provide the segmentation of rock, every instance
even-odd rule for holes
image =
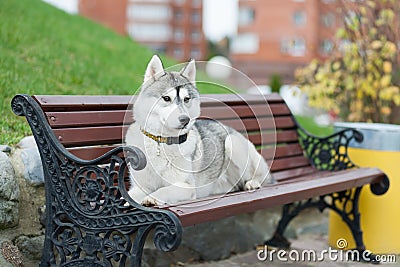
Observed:
[[[20,155],[21,159],[24,164],[24,176],[26,180],[27,180],[34,185],[40,185],[44,184],[44,175],[42,167],[42,164],[39,152],[37,147],[35,146],[36,147],[26,148],[22,150]]]
[[[207,261],[225,259],[234,254],[242,253],[251,250],[271,237],[280,214],[280,208],[273,209],[235,216],[216,221],[183,228],[182,242],[180,246],[176,251],[168,253],[161,253],[151,244],[152,239],[148,239],[143,256],[144,266],[152,266],[157,267],[174,265],[180,262]],[[152,237],[150,233],[149,237]]]
[[[15,241],[16,246],[20,249],[19,250],[23,252],[24,256],[32,260],[39,260],[41,259],[44,242],[44,238],[45,239],[43,235],[42,236],[30,237],[22,235],[18,237]]]
[[[40,215],[37,209],[45,204],[45,190],[43,185],[39,186],[33,184],[25,178],[25,166],[21,158],[22,150],[18,148],[13,151],[10,158],[14,167],[15,172],[17,181],[19,185],[19,211],[20,215],[18,229],[19,234],[17,236],[21,235],[32,236],[37,236],[42,234],[42,227],[40,223]]]
[[[18,224],[19,210],[19,189],[18,184],[13,167],[9,158],[4,152],[0,152],[0,229],[3,229],[15,226]]]
[[[299,233],[300,235],[313,234],[322,234],[327,235],[328,233],[328,222],[327,224],[311,225],[303,227]]]
[[[153,267],[172,266],[179,266],[178,262],[188,263],[192,262],[205,261],[209,262],[228,258],[235,254],[239,254],[253,250],[257,245],[261,245],[272,236],[281,215],[281,207],[276,207],[271,209],[259,211],[252,213],[239,215],[212,222],[211,222],[183,228],[182,242],[180,246],[176,251],[168,253],[159,252],[152,243],[152,236],[150,232],[144,251],[143,260],[143,267],[151,266]],[[327,214],[314,210],[306,210],[299,215],[288,227],[285,232],[285,236],[292,239],[297,237],[298,231],[303,232],[310,231],[312,227],[314,232],[318,234],[326,232],[327,218]]]
[[[46,206],[45,204],[43,205],[39,207],[38,206],[39,221],[43,228],[45,228],[46,224]]]
[[[4,152],[0,152],[0,198],[1,198],[9,200],[18,200],[19,198],[19,190],[17,181],[15,177],[15,174],[14,169],[8,156]]]
[[[0,229],[4,229],[13,227],[17,225],[19,220],[18,215],[19,214],[18,209],[18,204],[17,202],[7,201],[0,200]]]
[[[11,151],[11,147],[7,145],[0,145],[0,150],[1,152],[10,153]]]
[[[33,136],[27,136],[22,139],[17,146],[21,149],[20,157],[24,165],[24,176],[27,181],[34,185],[40,185],[44,184],[44,177],[41,160],[38,148],[36,144],[35,140]]]
[[[13,243],[9,240],[3,239],[0,238],[0,266],[5,267],[17,267],[24,266],[23,263],[23,258],[21,253],[16,246],[12,244]]]
[[[22,139],[21,140],[17,145],[19,148],[24,149],[32,148],[37,147],[35,140],[33,136],[27,136]]]

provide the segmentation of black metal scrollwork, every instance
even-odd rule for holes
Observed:
[[[336,212],[345,222],[350,228],[354,236],[358,249],[365,249],[362,238],[362,233],[360,229],[358,202],[360,193],[362,188],[358,186],[358,188],[321,196],[317,198],[313,198],[284,205],[281,219],[276,230],[273,238],[266,242],[268,245],[288,248],[290,244],[284,236],[284,232],[289,223],[302,211],[308,208],[316,208],[322,212],[324,210],[328,208]]]
[[[136,147],[118,147],[96,159],[88,161],[80,159],[70,153],[59,143],[49,125],[40,107],[29,95],[16,95],[12,101],[12,108],[15,114],[26,117],[38,146],[44,168],[46,195],[46,234],[41,266],[140,266],[144,243],[147,236],[151,229],[155,229],[154,240],[156,247],[164,251],[170,251],[176,249],[181,242],[182,226],[176,215],[169,211],[144,207],[133,201],[126,192],[124,179],[127,172],[127,160],[133,169],[141,169],[145,167],[146,161],[144,154]]]
[[[350,159],[348,155],[348,146],[351,140],[355,140],[357,142],[363,142],[363,134],[354,129],[346,129],[338,132],[327,137],[317,137],[310,134],[302,128],[298,126],[298,130],[299,140],[307,157],[311,162],[313,166],[320,170],[336,171],[356,167],[356,166]]]

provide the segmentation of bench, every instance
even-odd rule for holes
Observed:
[[[162,207],[144,207],[130,199],[126,189],[129,184],[127,161],[136,169],[144,168],[146,161],[144,154],[138,148],[122,146],[122,137],[128,123],[132,123],[132,114],[129,115],[131,96],[40,96],[16,95],[12,101],[12,108],[15,114],[26,117],[39,149],[44,169],[46,200],[46,232],[41,266],[112,266],[140,266],[144,243],[148,234],[153,230],[155,247],[163,251],[172,251],[180,245],[182,234],[182,227],[220,219],[235,215],[283,205],[283,212],[274,235],[266,244],[279,247],[289,247],[290,243],[284,236],[284,231],[291,220],[302,210],[312,207],[322,210],[329,208],[338,213],[351,229],[358,250],[365,250],[360,223],[358,200],[363,186],[369,184],[373,194],[382,195],[389,189],[389,180],[383,172],[376,168],[358,168],[347,156],[347,147],[351,139],[361,143],[363,135],[354,129],[343,130],[325,138],[313,137],[299,126],[282,98],[275,93],[264,97],[251,95],[207,95],[202,98],[202,119],[216,119],[247,135],[271,166],[271,171],[277,183],[252,191],[231,193],[221,196],[213,196]]]

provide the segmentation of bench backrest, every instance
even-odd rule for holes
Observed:
[[[271,170],[274,174],[275,179],[281,181],[315,171],[305,157],[298,140],[297,125],[287,105],[277,93],[265,96],[253,95],[202,95],[202,111],[201,115],[203,119],[214,119],[234,128],[247,136],[256,146],[265,159],[272,165]],[[132,96],[60,96],[38,95],[33,97],[42,108],[48,121],[56,136],[64,146],[68,148],[70,152],[83,159],[94,159],[117,145],[122,143],[123,136],[128,124],[133,122],[130,105]]]

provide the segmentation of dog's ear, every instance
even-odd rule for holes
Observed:
[[[144,78],[144,82],[146,82],[151,79],[160,74],[164,74],[164,69],[161,60],[158,55],[153,55],[147,67]]]
[[[180,72],[182,76],[186,77],[194,86],[196,86],[195,82],[196,76],[196,69],[195,60],[193,59],[191,59],[185,67]]]

